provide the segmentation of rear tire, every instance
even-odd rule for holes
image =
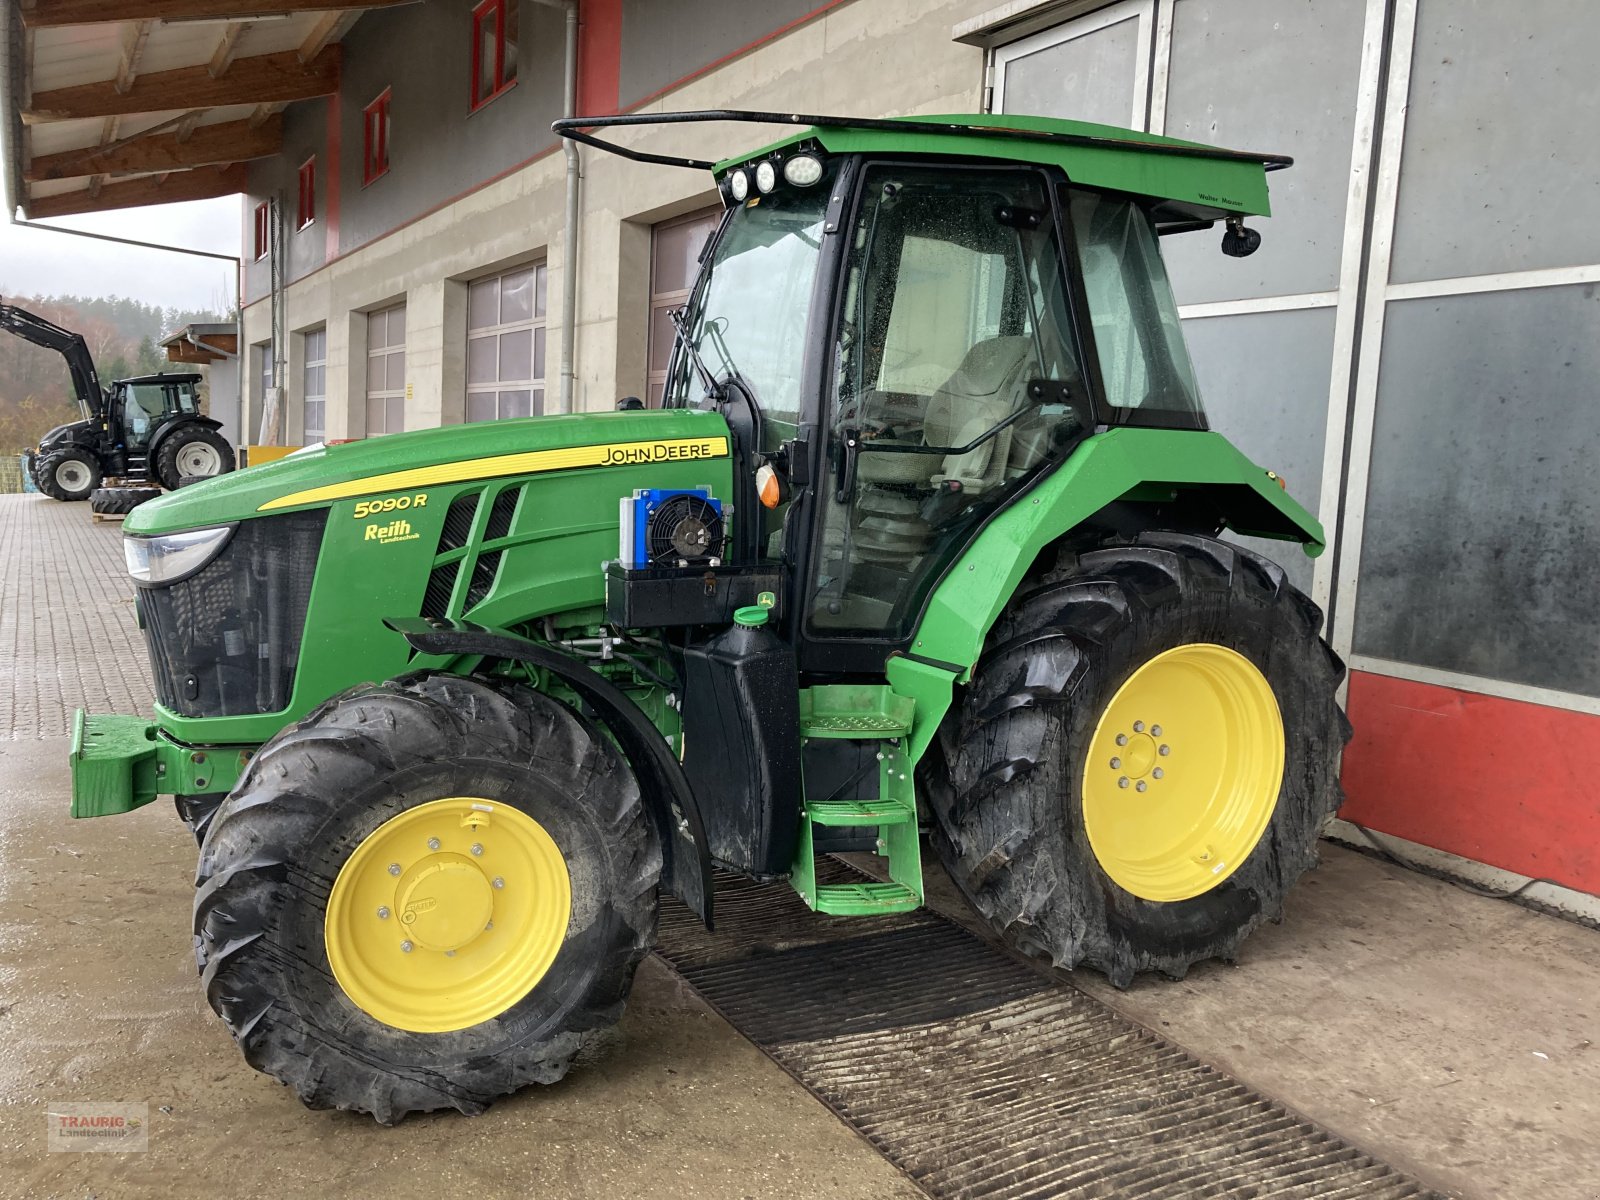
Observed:
[[[253,1066],[285,1083],[311,1108],[356,1109],[388,1125],[413,1112],[452,1108],[471,1115],[526,1084],[557,1082],[589,1035],[619,1019],[638,962],[654,942],[660,857],[633,776],[611,741],[592,723],[556,700],[505,681],[427,674],[351,689],[266,743],[214,817],[200,853],[194,924],[206,995]],[[550,878],[521,870],[516,829],[541,829],[558,856],[544,861],[571,884],[549,941],[552,957],[536,972],[501,947],[518,945],[520,903],[537,909]],[[434,1014],[475,1006],[485,987],[482,963],[506,963],[513,997],[477,1024],[421,1032]],[[374,992],[423,1016],[389,1021],[372,1015]],[[368,999],[357,1005],[345,985]]]
[[[1181,978],[1192,964],[1213,957],[1229,959],[1262,919],[1281,919],[1286,893],[1317,860],[1316,842],[1326,818],[1340,806],[1339,759],[1351,729],[1334,698],[1344,667],[1319,636],[1322,614],[1268,559],[1209,537],[1150,532],[1129,543],[1061,554],[1055,564],[1020,589],[994,628],[965,695],[926,762],[927,795],[938,822],[935,838],[952,878],[1006,942],[1061,967],[1093,966],[1122,988],[1141,970]],[[1162,695],[1132,681],[1151,663],[1177,682]],[[1274,713],[1282,727],[1245,722],[1221,735],[1236,712]],[[1229,823],[1234,811],[1215,798],[1235,795],[1252,820]],[[1205,683],[1214,663],[1227,686],[1209,692]],[[1197,766],[1213,745],[1212,774]],[[1260,706],[1247,708],[1252,686]]]
[[[96,456],[90,451],[75,447],[53,452],[43,458],[36,468],[36,482],[45,494],[62,501],[81,501],[87,499],[99,488],[103,478],[102,468]]]
[[[185,478],[210,478],[235,470],[235,460],[232,448],[220,434],[204,426],[192,425],[173,431],[163,440],[156,454],[156,475],[161,485],[169,490],[177,490]]]
[[[124,515],[129,513],[140,504],[158,497],[163,493],[157,488],[116,487],[98,489],[90,496],[90,507],[92,512],[103,515]]]

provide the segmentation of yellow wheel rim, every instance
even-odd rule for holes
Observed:
[[[388,820],[361,841],[338,874],[328,899],[324,927],[328,957],[336,982],[359,1008],[386,1025],[414,1032],[437,1033],[469,1027],[500,1015],[528,994],[550,968],[564,940],[571,915],[571,884],[561,851],[541,823],[514,807],[472,797],[449,797],[414,807]]]
[[[1105,874],[1126,891],[1150,901],[1179,901],[1196,897],[1224,882],[1252,852],[1272,817],[1284,774],[1285,740],[1280,711],[1270,684],[1251,660],[1219,644],[1195,643],[1168,650],[1146,661],[1112,696],[1093,733],[1082,779],[1083,815],[1090,845]]]

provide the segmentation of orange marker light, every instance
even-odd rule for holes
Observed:
[[[769,465],[761,465],[756,474],[756,482],[758,497],[762,505],[770,510],[776,508],[781,501],[781,483],[776,471]]]

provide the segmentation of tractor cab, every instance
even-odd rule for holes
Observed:
[[[128,454],[141,455],[147,453],[152,440],[162,425],[171,420],[200,413],[197,389],[202,377],[197,374],[170,375],[159,374],[114,381],[109,392],[106,418],[122,449]]]
[[[684,311],[663,400],[666,406],[723,410],[757,469],[768,468],[773,483],[758,498],[768,506],[742,549],[794,569],[801,667],[819,670],[881,670],[885,655],[907,643],[931,589],[985,523],[1096,431],[1127,425],[1204,431],[1206,420],[1158,244],[1161,234],[1227,225],[1227,247],[1250,237],[1239,210],[1265,212],[1263,170],[1287,161],[1155,139],[1134,143],[1126,131],[1042,119],[968,117],[882,122],[817,128],[714,168],[727,210]],[[1146,169],[1135,194],[1128,160],[1133,146],[1151,163],[1180,148],[1235,182],[1241,200],[1225,204],[1183,169]],[[804,511],[790,514],[788,497],[804,494]]]

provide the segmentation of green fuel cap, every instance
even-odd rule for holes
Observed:
[[[734,619],[737,624],[747,627],[760,627],[767,623],[770,609],[775,605],[775,595],[770,592],[762,592],[758,594],[756,605],[741,607],[734,612]]]

